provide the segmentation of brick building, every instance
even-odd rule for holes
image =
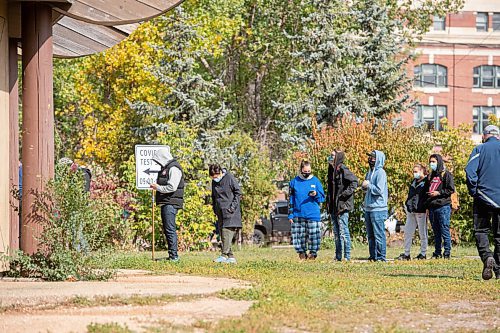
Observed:
[[[432,27],[419,44],[416,51],[418,56],[410,66],[411,73],[414,77],[414,94],[420,105],[414,114],[408,113],[403,115],[403,122],[408,125],[426,125],[430,127],[440,129],[439,120],[445,116],[453,127],[463,123],[474,124],[474,139],[478,139],[483,129],[488,123],[488,117],[492,114],[500,115],[500,0],[466,0],[461,12],[454,14],[449,14],[445,17],[434,17]]]

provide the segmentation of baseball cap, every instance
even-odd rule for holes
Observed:
[[[498,127],[494,125],[489,125],[485,127],[483,131],[483,134],[487,134],[498,135],[500,134],[500,131]]]

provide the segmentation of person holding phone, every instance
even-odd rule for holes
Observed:
[[[293,245],[301,260],[309,259],[315,260],[320,247],[321,238],[320,205],[325,199],[325,194],[320,180],[312,174],[310,161],[302,160],[300,166],[300,174],[290,181],[289,187],[290,191],[289,196],[289,220],[291,224],[292,238]]]
[[[436,259],[442,258],[450,260],[451,252],[451,236],[450,229],[451,207],[451,196],[455,191],[454,181],[453,176],[445,167],[442,156],[438,154],[432,154],[429,159],[429,164],[431,171],[428,177],[424,190],[427,195],[427,199],[425,205],[429,212],[429,218],[434,234],[435,250],[431,258]],[[444,252],[441,251],[444,246]]]

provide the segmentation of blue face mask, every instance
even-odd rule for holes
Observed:
[[[220,182],[222,178],[222,174],[221,176],[213,179],[214,181],[218,183],[219,182]]]
[[[434,171],[438,170],[437,169],[437,163],[435,162],[431,162],[430,164],[430,168]]]
[[[420,180],[420,173],[416,172],[415,174],[414,172],[414,178],[418,180],[419,178]]]

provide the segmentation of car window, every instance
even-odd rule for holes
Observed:
[[[282,206],[278,206],[277,209],[277,214],[284,215],[288,215],[288,206],[286,205]]]

